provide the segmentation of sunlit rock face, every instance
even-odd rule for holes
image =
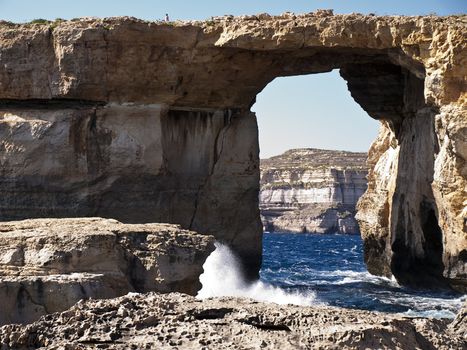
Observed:
[[[76,219],[36,219],[2,223],[0,233],[0,324],[33,322],[45,314],[64,311],[81,299],[94,298],[113,298],[132,292],[165,292],[178,291],[194,295],[201,287],[199,277],[203,271],[202,265],[207,257],[214,249],[214,237],[195,233],[170,224],[123,224],[113,219],[91,218],[78,218]]]
[[[402,283],[418,286],[449,283],[461,287],[466,283],[467,240],[466,229],[467,145],[465,16],[383,17],[357,15],[333,15],[329,10],[302,15],[224,17],[205,22],[151,23],[131,18],[86,19],[49,25],[17,25],[2,23],[0,27],[0,91],[1,107],[0,140],[1,182],[0,217],[4,220],[24,217],[94,215],[115,217],[126,222],[169,221],[214,236],[230,245],[239,255],[250,277],[257,276],[261,261],[261,226],[258,207],[259,167],[256,120],[250,109],[257,95],[274,77],[325,72],[338,68],[354,98],[370,116],[383,122],[383,130],[369,152],[370,168],[368,190],[359,204],[359,221],[365,243],[365,255],[369,270],[375,274],[393,275]]]
[[[358,225],[355,219],[355,207],[358,200],[365,191],[367,179],[366,154],[340,151],[334,151],[315,149],[294,149],[277,156],[261,160],[260,165],[261,170],[260,183],[261,187],[260,196],[260,206],[264,230],[271,232],[286,232],[345,233],[352,234],[359,233]]]
[[[55,103],[24,102],[21,107],[16,104],[0,109],[0,154],[2,165],[0,180],[0,217],[3,221],[37,217],[63,217],[96,216],[114,218],[127,223],[161,222],[174,223],[206,234],[215,233],[218,238],[228,240],[239,239],[239,249],[243,246],[242,239],[251,239],[249,248],[242,249],[245,259],[257,264],[260,242],[260,225],[257,204],[254,210],[247,205],[232,207],[232,203],[249,202],[257,203],[258,176],[257,171],[257,128],[255,118],[229,110],[189,111],[170,110],[160,105],[135,105],[109,104],[102,106],[69,101],[62,101]],[[250,220],[248,226],[238,217]],[[239,142],[241,136],[245,141]]]

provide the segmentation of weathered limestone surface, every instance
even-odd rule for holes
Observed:
[[[79,300],[89,298],[112,298],[132,292],[146,292],[150,291],[167,292],[177,291],[191,294],[195,294],[201,287],[199,279],[205,259],[214,249],[214,237],[180,229],[177,225],[161,224],[123,224],[113,219],[91,218],[77,219],[36,219],[1,223],[0,228],[0,324],[13,323],[26,323],[34,321],[44,314],[63,311],[75,304]]]
[[[241,201],[257,203],[257,180],[255,155],[258,151],[256,120],[251,116],[241,116],[230,111],[185,111],[170,110],[160,105],[132,105],[110,104],[100,106],[64,101],[57,104],[50,103],[40,104],[27,102],[25,107],[0,105],[0,161],[2,165],[0,179],[0,219],[7,220],[35,217],[61,217],[98,216],[115,218],[127,223],[156,222],[177,223],[188,229],[196,229],[203,233],[215,233],[219,239],[224,238],[238,248],[247,239],[251,240],[251,251],[244,249],[244,256],[254,256],[257,264],[260,242],[258,209],[252,211],[249,206],[230,206]],[[248,220],[248,226],[243,220],[237,221],[238,216]]]
[[[335,205],[331,206],[319,204],[308,204],[306,205],[298,205],[291,207],[266,207],[261,209],[262,214],[261,217],[263,225],[263,229],[268,232],[310,233],[332,234],[336,233],[343,234],[360,234],[358,223],[355,218],[355,206],[349,205]]]
[[[314,149],[292,149],[280,155],[260,160],[260,209],[263,225],[267,231],[290,232],[338,233],[353,234],[359,233],[359,227],[354,217],[358,200],[365,191],[367,179],[366,153],[349,152]]]
[[[2,115],[0,125],[0,218],[4,220],[36,216],[111,216],[126,222],[172,222],[203,233],[212,234],[230,245],[240,256],[250,276],[256,277],[261,261],[261,226],[258,208],[259,177],[256,117],[249,110],[257,95],[274,77],[324,72],[339,68],[355,100],[373,117],[384,122],[383,132],[368,155],[374,168],[370,173],[368,191],[360,207],[359,219],[365,241],[366,259],[370,271],[377,274],[393,274],[401,283],[419,285],[448,282],[462,287],[467,278],[466,190],[467,186],[466,37],[466,16],[386,17],[358,15],[334,15],[329,11],[300,15],[224,17],[205,22],[151,23],[131,18],[85,19],[46,25],[18,25],[3,23],[0,27],[0,94]]]
[[[155,349],[253,349],[436,349],[460,350],[467,348],[467,342],[464,335],[465,323],[456,319],[450,326],[450,320],[412,319],[394,315],[326,307],[281,306],[276,304],[258,303],[248,299],[232,298],[215,298],[202,301],[189,296],[175,293],[163,295],[152,293],[144,295],[134,293],[115,299],[98,301],[90,300],[80,302],[67,311],[50,315],[30,325],[9,325],[0,327],[0,347],[19,349],[39,348],[56,349],[70,348],[77,349],[93,348],[108,349],[148,348]]]
[[[448,326],[451,328],[451,331],[462,337],[464,338],[462,339],[467,339],[467,303],[464,303],[463,307],[462,308],[458,313],[456,317],[452,323]]]

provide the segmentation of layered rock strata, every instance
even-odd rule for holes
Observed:
[[[467,342],[462,333],[464,325],[456,321],[449,325],[450,320],[414,319],[393,315],[328,307],[281,306],[276,304],[258,303],[247,299],[231,298],[217,298],[201,301],[189,296],[174,293],[165,295],[151,293],[147,295],[132,294],[115,299],[98,301],[90,300],[81,302],[65,312],[52,314],[28,326],[10,325],[0,327],[0,347],[18,349],[41,348],[53,349],[74,348],[126,349],[130,348],[173,349],[235,349],[239,348],[270,349],[445,349],[465,349]]]
[[[353,97],[371,117],[385,122],[383,132],[369,154],[371,167],[367,194],[360,207],[359,221],[365,243],[365,256],[370,272],[395,276],[401,283],[420,286],[464,284],[467,279],[466,189],[467,185],[466,44],[466,16],[386,17],[358,15],[333,15],[331,10],[301,15],[289,14],[215,18],[206,22],[152,23],[129,18],[85,19],[40,25],[2,23],[0,27],[0,96],[2,113],[0,127],[0,218],[4,220],[35,216],[111,216],[126,222],[170,222],[214,236],[231,246],[240,257],[248,276],[256,278],[261,262],[261,225],[258,207],[259,167],[256,120],[250,109],[257,95],[274,77],[325,72],[338,68]]]
[[[112,298],[132,292],[146,292],[150,291],[167,292],[177,291],[191,294],[195,294],[201,287],[199,279],[205,259],[214,249],[214,238],[181,229],[177,225],[161,224],[123,224],[113,219],[89,218],[78,219],[39,219],[1,223],[0,228],[0,324],[13,323],[28,323],[36,320],[42,315],[65,310],[81,299],[92,298]]]
[[[366,154],[362,153],[313,149],[294,149],[286,152],[281,155],[261,160],[260,165],[261,172],[260,179],[260,208],[264,230],[271,232],[293,232],[336,233],[355,234],[359,233],[358,225],[354,217],[356,211],[355,207],[358,200],[365,191],[367,179]]]

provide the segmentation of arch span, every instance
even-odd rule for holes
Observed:
[[[334,15],[327,11],[303,15],[224,17],[205,22],[150,23],[131,18],[90,19],[62,22],[55,26],[1,24],[0,29],[0,152],[2,163],[0,179],[0,216],[2,220],[42,216],[109,216],[128,222],[169,221],[214,236],[228,244],[238,253],[249,276],[256,277],[261,261],[261,228],[258,209],[258,147],[255,115],[249,110],[257,95],[274,77],[326,72],[338,67],[354,98],[371,117],[382,121],[381,131],[370,152],[369,188],[359,205],[359,217],[365,241],[365,257],[371,273],[396,276],[402,283],[416,285],[447,283],[465,289],[467,277],[466,259],[467,241],[465,224],[467,121],[465,106],[466,70],[465,17],[383,17],[356,15]]]

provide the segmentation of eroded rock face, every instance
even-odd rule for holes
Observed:
[[[449,327],[450,327],[451,331],[462,337],[464,338],[462,339],[467,339],[467,303],[464,303],[463,307],[462,308],[458,313],[456,317]]]
[[[359,234],[360,232],[358,224],[355,218],[355,206],[348,205],[335,205],[331,207],[320,204],[308,204],[308,205],[285,208],[271,208],[263,209],[262,214],[262,219],[264,230],[268,232],[310,233],[331,234],[337,233],[340,234]]]
[[[366,181],[367,170],[365,153],[311,149],[294,149],[277,156],[261,160],[260,165],[261,172],[260,179],[260,208],[264,230],[272,232],[298,232],[359,234],[358,225],[354,217],[356,211],[355,207],[359,198],[366,190]]]
[[[247,348],[282,349],[298,348],[353,349],[464,349],[467,345],[463,332],[466,326],[456,321],[449,326],[449,320],[412,319],[394,315],[327,307],[284,306],[237,298],[214,298],[202,301],[189,296],[175,293],[163,295],[153,294],[132,294],[115,299],[98,301],[90,300],[81,302],[61,314],[56,313],[27,326],[11,325],[0,327],[0,346],[21,349],[46,347],[50,349],[92,346],[115,349],[146,348],[168,349],[174,347],[181,349],[213,348],[218,349]]]
[[[177,225],[161,224],[123,224],[113,219],[89,218],[78,219],[38,219],[1,223],[0,231],[0,324],[32,322],[45,314],[62,311],[72,306],[79,300],[89,298],[112,298],[132,292],[146,292],[150,291],[167,292],[178,291],[195,295],[201,287],[199,276],[203,271],[202,266],[207,257],[214,249],[214,237],[180,229]]]
[[[441,147],[433,122],[441,117],[431,118],[423,110],[416,117],[406,120],[407,134],[399,141],[391,127],[386,124],[382,125],[379,136],[370,149],[369,156],[371,167],[368,190],[359,202],[357,215],[365,242],[365,258],[369,271],[376,274],[395,275],[401,284],[420,285],[425,287],[442,286],[448,283],[454,288],[466,291],[466,262],[464,256],[466,233],[462,218],[465,208],[457,196],[465,193],[465,188],[460,188],[449,196],[448,188],[454,189],[447,181],[460,181],[458,176],[445,177],[449,168],[453,171],[457,168],[451,164],[460,159],[445,157],[449,143],[446,139]],[[449,215],[443,207],[453,202],[458,204],[457,208],[450,207]],[[453,213],[457,213],[460,217],[456,223]],[[420,134],[431,135],[427,137],[420,137]],[[443,186],[438,182],[443,177]],[[439,192],[442,186],[444,195]]]
[[[246,205],[232,207],[232,203],[257,203],[258,176],[257,171],[257,126],[253,115],[245,116],[229,110],[191,111],[170,110],[160,105],[133,105],[109,104],[103,106],[66,101],[46,105],[29,102],[22,106],[0,106],[0,160],[2,165],[0,180],[0,219],[9,220],[36,217],[62,217],[97,216],[115,218],[126,223],[157,222],[177,223],[185,228],[213,234],[240,250],[244,260],[259,268],[261,244],[259,210]],[[249,242],[248,248],[244,248],[245,241]]]
[[[373,273],[394,275],[402,283],[415,285],[454,284],[461,286],[467,279],[466,191],[467,185],[466,156],[466,26],[465,16],[389,17],[332,14],[325,11],[303,15],[223,17],[206,22],[150,23],[131,18],[87,19],[59,23],[55,26],[2,24],[0,31],[0,95],[1,103],[0,144],[0,216],[2,220],[22,217],[94,215],[115,217],[128,222],[171,222],[215,236],[231,246],[239,255],[250,277],[256,277],[261,261],[261,226],[257,206],[259,186],[258,149],[255,117],[249,110],[257,95],[274,77],[325,72],[339,68],[353,97],[371,116],[384,122],[384,131],[370,152],[371,165],[368,192],[360,207],[360,224],[365,243],[367,265]]]

